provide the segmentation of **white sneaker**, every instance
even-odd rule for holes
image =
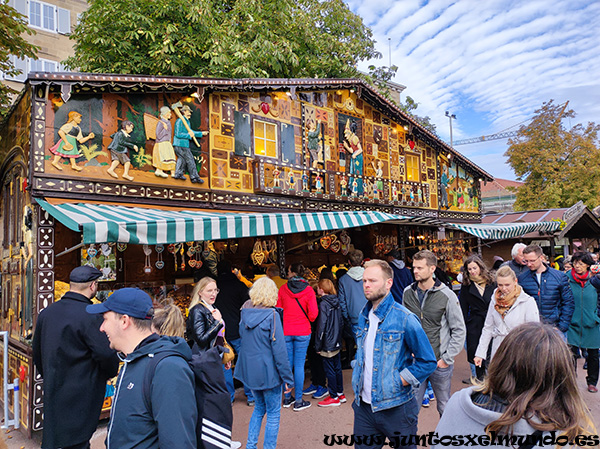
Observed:
[[[241,442],[237,441],[231,441],[231,449],[237,449],[241,448],[242,444]]]

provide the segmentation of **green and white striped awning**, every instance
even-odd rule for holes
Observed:
[[[560,229],[560,223],[555,221],[550,222],[539,222],[517,223],[493,224],[460,224],[450,223],[446,224],[447,228],[460,230],[468,233],[485,240],[493,239],[494,240],[503,240],[518,237],[534,231],[553,232]]]
[[[390,221],[404,220],[409,223],[414,218],[373,211],[315,212],[294,213],[290,212],[274,213],[260,213],[210,212],[194,210],[169,210],[102,204],[73,203],[51,204],[45,200],[37,199],[41,207],[57,220],[72,230],[83,233],[84,244],[111,242],[154,245],[196,241],[265,236],[314,231],[325,231],[356,227]]]

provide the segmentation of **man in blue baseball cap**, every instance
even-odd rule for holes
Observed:
[[[118,378],[106,440],[106,447],[123,449],[141,447],[152,449],[164,448],[193,449],[197,448],[196,433],[197,412],[193,373],[188,364],[192,356],[190,348],[183,338],[160,336],[152,331],[153,304],[149,294],[137,288],[123,288],[113,293],[103,304],[87,305],[88,314],[103,314],[103,320],[100,330],[106,334],[110,342],[110,347],[121,353],[120,357],[124,364]],[[169,352],[171,356],[161,359],[156,366],[151,384],[149,398],[145,394],[143,387],[148,364],[162,352]]]
[[[97,427],[105,394],[107,380],[117,375],[119,361],[115,352],[110,348],[107,338],[99,329],[101,322],[100,317],[86,313],[85,307],[92,304],[91,299],[95,297],[101,272],[93,266],[79,266],[70,272],[70,290],[59,300],[41,311],[37,321],[33,341],[33,357],[36,368],[43,379],[44,399],[44,423],[42,448],[86,449],[90,447],[89,441]]]

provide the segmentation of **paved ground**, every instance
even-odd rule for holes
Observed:
[[[322,408],[317,406],[317,400],[311,400],[313,406],[300,412],[295,412],[291,409],[282,409],[278,447],[285,449],[311,449],[328,447],[323,443],[324,435],[333,434],[343,435],[352,433],[353,414],[351,407],[353,396],[350,386],[351,371],[347,369],[344,373],[345,391],[349,402],[338,407]],[[253,408],[247,406],[242,389],[238,389],[234,406],[234,417],[233,438],[245,444],[248,424]],[[582,369],[583,361],[579,359],[578,381],[595,421],[596,426],[600,429],[600,394],[592,394],[587,392],[585,381],[585,373]],[[26,440],[19,431],[1,432],[9,448],[29,449],[40,448],[40,435],[33,440]],[[435,410],[435,400],[429,408],[422,408],[419,419],[419,433],[426,433],[435,430],[438,420],[438,414]],[[461,380],[469,376],[470,371],[463,351],[458,357],[453,377],[452,388],[453,392],[463,388]],[[106,422],[102,422],[93,438],[92,449],[103,449],[106,430]],[[4,446],[0,440],[0,449]]]

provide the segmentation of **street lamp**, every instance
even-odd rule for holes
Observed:
[[[452,120],[457,118],[455,114],[450,114],[449,111],[445,111],[445,116],[449,118],[450,132],[450,143],[451,147],[453,147],[453,143],[452,124]]]

